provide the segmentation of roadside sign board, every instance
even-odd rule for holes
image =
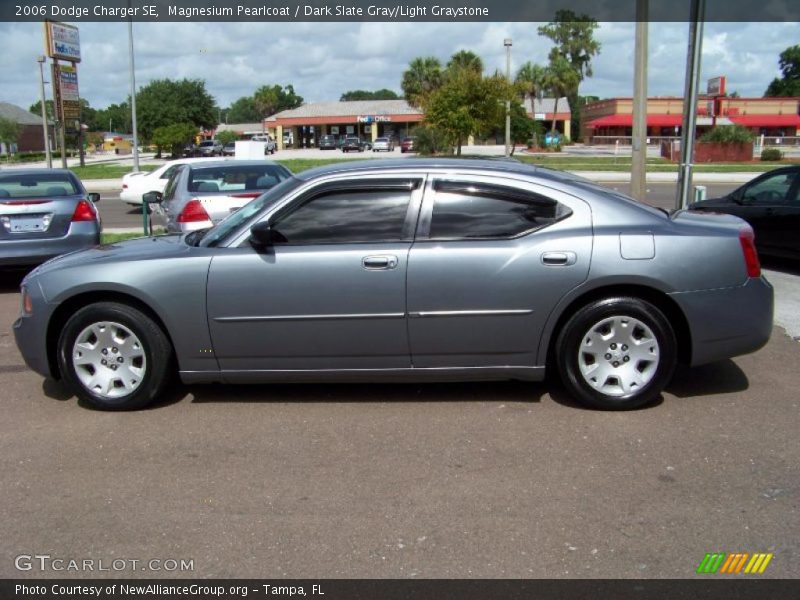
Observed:
[[[77,27],[65,23],[50,21],[44,21],[45,30],[46,50],[47,55],[54,59],[60,59],[76,63],[81,61],[79,31]]]
[[[77,77],[77,71],[75,67],[61,64],[54,62],[52,66],[52,77],[56,115],[57,120],[64,124],[65,131],[75,132],[79,130],[81,113]]]
[[[707,94],[714,97],[719,96],[724,96],[726,92],[726,76],[720,76],[709,79],[707,83]]]

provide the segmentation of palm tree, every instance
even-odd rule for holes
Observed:
[[[447,64],[448,71],[453,71],[457,69],[471,69],[479,74],[483,74],[483,64],[481,58],[474,53],[468,50],[460,50],[451,56],[451,57]]]
[[[544,90],[544,84],[546,83],[547,69],[544,67],[531,61],[528,61],[521,66],[516,76],[515,82],[522,92],[530,98],[531,114],[535,119],[535,99],[539,94],[539,92]]]
[[[407,70],[403,73],[401,85],[406,100],[412,105],[418,107],[422,106],[430,93],[441,85],[442,79],[442,73],[441,64],[437,58],[428,56],[430,57],[418,57],[412,60]]]
[[[580,81],[580,76],[572,66],[568,60],[561,55],[552,56],[546,71],[544,87],[550,91],[554,97],[553,119],[551,125],[551,132],[555,132],[556,128],[556,117],[559,99],[562,96],[568,95],[570,91],[576,89]]]

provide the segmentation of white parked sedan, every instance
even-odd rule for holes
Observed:
[[[170,176],[180,165],[211,160],[207,158],[184,158],[170,161],[150,172],[139,171],[126,174],[122,179],[122,189],[120,193],[120,199],[130,205],[139,207],[142,203],[142,195],[153,190],[162,194]]]
[[[384,137],[376,138],[372,145],[372,152],[384,151],[391,152],[394,150],[394,143],[393,138]]]

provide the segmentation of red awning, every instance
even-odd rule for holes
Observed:
[[[743,115],[737,116],[731,115],[728,117],[733,123],[749,127],[777,128],[786,127],[800,128],[800,115]]]
[[[616,114],[597,118],[591,121],[587,124],[587,128],[612,127],[618,126],[623,127],[632,127],[633,118],[631,114]],[[647,116],[647,126],[654,127],[669,127],[680,126],[682,122],[682,116],[669,114],[653,114]]]

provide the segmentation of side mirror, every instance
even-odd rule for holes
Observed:
[[[99,193],[87,193],[87,198],[90,202],[95,203],[99,202],[101,199],[101,197]]]
[[[156,204],[161,203],[162,199],[162,193],[155,191],[151,191],[143,194],[143,202],[147,204]]]
[[[251,235],[250,242],[254,245],[264,247],[272,246],[276,239],[276,235],[268,221],[262,221],[252,226],[250,230]]]

